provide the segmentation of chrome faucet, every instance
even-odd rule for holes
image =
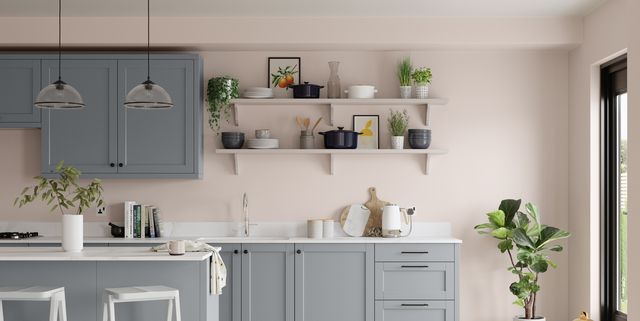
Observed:
[[[244,193],[243,194],[243,199],[242,204],[244,219],[244,235],[245,237],[249,237],[250,233],[249,213],[248,206],[248,197],[246,192]]]

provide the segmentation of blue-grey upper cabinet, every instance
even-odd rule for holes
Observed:
[[[49,174],[53,172],[57,163],[62,160],[67,164],[76,166],[81,172],[96,176],[103,174],[115,174],[117,170],[117,132],[118,128],[117,119],[117,60],[62,60],[62,76],[64,81],[78,90],[86,104],[85,108],[76,110],[43,110],[41,141],[42,155],[42,174]],[[43,60],[42,86],[46,86],[58,78],[58,60]]]
[[[41,113],[39,109],[34,106],[34,101],[41,87],[40,74],[41,76],[41,63],[40,59],[11,59],[0,56],[0,97],[2,97],[0,104],[0,128],[39,128],[41,125]]]
[[[198,69],[194,60],[178,59],[156,59],[151,61],[151,79],[166,90],[172,98],[174,105],[171,109],[151,110],[141,110],[122,108],[127,93],[135,86],[147,79],[147,60],[118,60],[119,85],[118,132],[118,173],[145,174],[169,177],[173,176],[198,178],[200,172],[201,118],[199,91],[200,86]]]
[[[295,321],[374,321],[374,244],[296,244],[295,267]]]

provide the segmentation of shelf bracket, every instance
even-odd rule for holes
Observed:
[[[425,104],[425,126],[430,126],[430,117],[431,109],[429,105],[430,104]]]
[[[235,153],[233,154],[234,166],[234,172],[236,176],[239,175],[240,171],[239,166],[239,154]]]
[[[334,104],[330,104],[329,107],[329,124],[330,126],[334,126],[334,114],[335,108]]]
[[[234,116],[234,123],[236,127],[239,126],[239,110],[237,104],[234,103],[232,107]]]
[[[333,154],[329,154],[330,160],[330,175],[332,175],[332,177],[335,173],[335,157],[337,157]]]
[[[425,154],[425,162],[424,175],[429,175],[429,154]]]

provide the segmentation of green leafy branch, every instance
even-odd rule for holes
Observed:
[[[52,212],[59,209],[62,214],[65,214],[65,210],[75,209],[75,214],[81,215],[85,210],[93,205],[100,207],[104,204],[102,197],[103,188],[99,179],[94,179],[90,184],[85,187],[79,186],[77,182],[81,174],[79,170],[71,166],[65,166],[63,160],[56,165],[55,172],[59,177],[55,179],[48,179],[42,176],[33,177],[38,183],[32,187],[25,187],[19,196],[14,200],[14,206],[22,207],[39,199],[47,204]]]
[[[230,104],[231,100],[239,97],[239,80],[227,76],[217,77],[212,78],[208,81],[207,92],[207,97],[209,117],[209,124],[211,129],[215,132],[217,132],[220,126],[220,120],[223,118],[228,121],[230,117]]]

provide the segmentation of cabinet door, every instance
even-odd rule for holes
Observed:
[[[34,127],[40,127],[41,111],[34,106],[34,101],[41,87],[41,82],[40,78],[41,70],[41,64],[40,60],[26,60],[9,59],[0,61],[0,97],[2,97],[0,104],[0,128],[7,127],[19,127],[23,128]]]
[[[241,309],[242,305],[241,288],[241,277],[242,273],[241,264],[241,257],[242,249],[241,244],[210,244],[213,246],[221,246],[222,248],[220,254],[225,264],[227,271],[227,283],[219,299],[220,308],[219,319],[221,321],[241,321]]]
[[[174,103],[173,108],[158,110],[137,110],[123,107],[125,97],[130,90],[145,80],[147,75],[147,60],[119,60],[119,99],[118,108],[119,112],[118,155],[119,162],[123,165],[118,169],[119,173],[162,174],[183,174],[196,172],[196,159],[194,151],[196,150],[196,136],[201,132],[196,130],[202,124],[197,124],[195,115],[196,105],[200,103],[194,101],[194,93],[195,87],[200,85],[194,82],[194,60],[151,60],[151,74],[152,80],[165,89],[170,95]]]
[[[374,249],[372,244],[296,244],[295,275],[295,305],[296,321],[374,321]]]
[[[454,301],[376,301],[376,313],[375,321],[454,321]]]
[[[84,109],[74,110],[46,110],[42,112],[42,174],[52,173],[59,161],[64,160],[65,164],[72,165],[85,174],[116,173],[117,155],[117,62],[113,60],[70,60],[62,62],[62,79],[79,91],[86,105]],[[47,85],[56,80],[58,76],[58,60],[44,60],[43,65],[42,86]]]
[[[294,257],[292,244],[243,244],[242,265],[242,321],[293,321],[294,315]]]

